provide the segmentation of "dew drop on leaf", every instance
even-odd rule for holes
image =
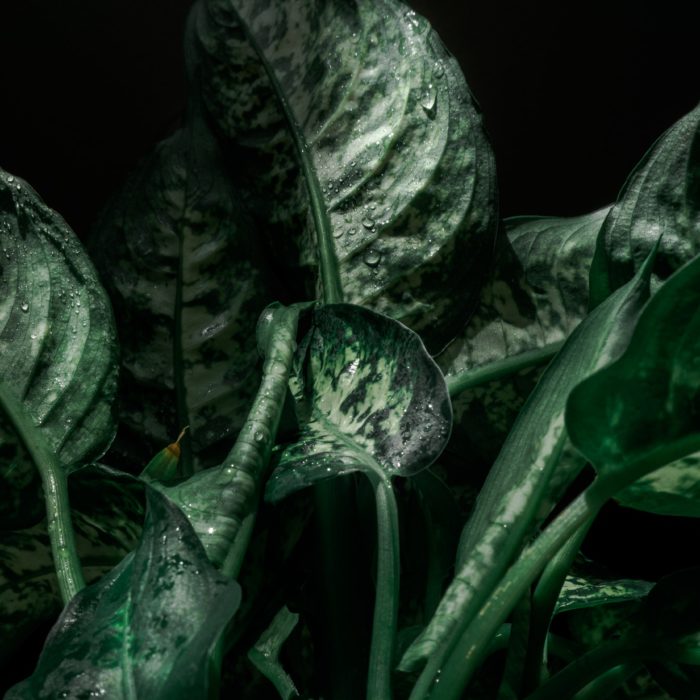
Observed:
[[[29,308],[29,304],[27,302],[23,302],[20,307],[23,312],[28,312]]]
[[[364,261],[368,266],[372,267],[376,267],[379,263],[381,259],[381,255],[378,251],[374,250],[370,250],[365,253],[364,257]]]
[[[362,220],[362,224],[365,228],[370,229],[372,229],[374,225],[375,224],[374,219],[369,216],[367,216]]]
[[[432,83],[428,85],[420,99],[420,104],[424,112],[430,119],[434,119],[436,115],[437,103],[437,92]]]

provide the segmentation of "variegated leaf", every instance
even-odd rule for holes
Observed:
[[[35,523],[42,514],[32,506],[41,497],[36,469],[26,449],[29,432],[37,430],[64,470],[69,471],[99,456],[106,448],[114,434],[113,402],[116,390],[117,354],[115,331],[110,306],[92,265],[75,235],[58,215],[47,207],[26,182],[0,170],[0,372],[0,458],[1,510],[5,527],[20,527]],[[19,413],[11,419],[4,398],[18,406]]]
[[[591,272],[591,295],[593,305],[599,303],[612,291],[628,280],[641,265],[658,238],[662,235],[652,290],[700,251],[700,180],[696,174],[700,163],[700,105],[666,131],[645,155],[628,179],[615,205],[606,219],[601,231]]]
[[[474,376],[476,370],[488,371],[489,367],[507,360],[513,363],[511,373],[452,394],[455,417],[455,429],[451,448],[460,452],[478,450],[489,463],[495,458],[519,411],[541,375],[542,367],[551,357],[550,349],[557,349],[586,315],[588,300],[588,269],[593,256],[597,235],[609,209],[605,208],[590,214],[568,218],[517,217],[506,221],[506,235],[500,238],[493,270],[488,283],[483,289],[477,310],[462,333],[436,359],[450,383]]]
[[[289,268],[337,268],[342,296],[348,302],[365,305],[403,321],[422,334],[431,349],[438,349],[458,331],[475,303],[491,251],[496,223],[494,165],[479,115],[456,61],[449,55],[426,21],[395,0],[322,1],[202,0],[196,4],[187,45],[195,52],[205,103],[223,134],[249,150],[261,216]]]
[[[127,453],[135,451],[129,466],[142,466],[152,455],[174,440],[184,426],[190,427],[181,444],[182,472],[190,473],[193,465],[204,466],[219,462],[231,444],[246,415],[257,384],[258,355],[255,342],[255,324],[262,309],[274,296],[276,288],[264,271],[269,270],[261,240],[253,232],[214,136],[194,107],[189,111],[188,126],[157,146],[102,217],[93,239],[94,255],[110,293],[122,334],[121,426],[118,447]]]
[[[634,579],[604,579],[573,574],[566,577],[554,611],[555,614],[583,608],[588,608],[601,605],[639,600],[645,597],[654,585],[650,582]]]
[[[448,439],[451,425],[451,408],[443,377],[418,336],[400,323],[362,307],[340,304],[321,307],[314,312],[310,334],[300,348],[299,371],[292,384],[298,403],[302,426],[298,441],[281,449],[278,465],[266,484],[265,500],[276,501],[319,480],[358,470],[408,476],[427,468],[441,453]]]

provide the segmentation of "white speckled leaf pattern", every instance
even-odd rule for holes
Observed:
[[[141,447],[136,453],[143,463],[129,464],[128,469],[141,467],[188,424],[189,430],[181,442],[183,471],[217,463],[226,453],[244,419],[257,386],[258,353],[255,342],[255,324],[262,309],[276,293],[265,274],[264,254],[244,210],[217,143],[199,117],[191,111],[188,126],[157,146],[102,217],[93,240],[94,255],[111,296],[121,333],[122,355],[121,421],[119,438]]]
[[[310,336],[300,349],[299,373],[291,383],[296,398],[302,427],[298,441],[284,448],[279,455],[277,467],[268,481],[265,494],[266,500],[275,501],[319,480],[356,470],[381,471],[387,475],[409,476],[426,468],[440,455],[449,437],[452,414],[444,378],[416,334],[392,319],[358,306],[340,304],[321,307],[315,311]]]
[[[605,579],[573,574],[566,577],[553,614],[557,614],[583,608],[588,608],[603,605],[639,600],[645,597],[654,585],[652,582],[634,579]]]
[[[198,56],[204,101],[223,133],[267,164],[257,185],[264,188],[259,200],[282,249],[299,251],[291,266],[317,267],[318,241],[300,176],[319,199],[339,269],[345,301],[368,306],[400,320],[421,333],[431,350],[439,349],[458,331],[474,306],[491,253],[497,220],[494,163],[477,110],[456,61],[448,54],[425,20],[395,0],[320,1],[204,0],[196,6],[189,45]],[[299,169],[293,158],[293,135],[309,161]],[[292,122],[292,131],[285,115],[285,106]],[[267,78],[266,65],[275,79]]]
[[[113,413],[117,371],[117,343],[111,309],[93,266],[77,238],[60,216],[48,208],[26,182],[0,170],[0,391],[6,391],[20,401],[28,419],[39,429],[63,468],[69,470],[96,458],[106,449],[114,434],[115,420]],[[0,509],[6,526],[21,527],[29,525],[32,502],[41,499],[37,469],[22,446],[8,416],[0,416],[0,484],[2,493]]]
[[[210,564],[197,537],[183,514],[161,494],[148,488],[148,509],[142,538],[137,549],[101,580],[79,592],[66,607],[48,637],[34,673],[26,680],[11,689],[5,697],[10,700],[44,697],[76,697],[102,696],[115,699],[151,698],[155,700],[191,700],[208,697],[208,665],[209,651],[240,602],[240,588],[235,582],[224,578]]]
[[[597,235],[610,208],[605,208],[583,216],[566,218],[518,217],[506,221],[507,236],[501,239],[493,272],[482,292],[479,306],[464,331],[436,359],[447,377],[565,340],[587,313],[588,295],[588,272],[595,248]],[[466,449],[475,446],[490,462],[494,459],[514,420],[542,372],[542,368],[534,368],[462,392],[453,398],[455,418],[453,445],[460,444]]]
[[[626,282],[642,264],[661,234],[663,234],[652,286],[654,292],[660,282],[700,252],[700,105],[666,131],[649,150],[629,177],[615,205],[604,223],[592,273],[592,295],[594,303],[599,303],[606,295]]]

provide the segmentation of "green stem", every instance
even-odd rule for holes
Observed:
[[[550,561],[545,568],[535,589],[532,600],[532,610],[530,620],[530,631],[523,678],[523,688],[526,693],[534,691],[541,682],[542,674],[545,668],[544,651],[551,619],[564,582],[584,539],[595,519],[589,518]]]
[[[398,613],[400,560],[399,551],[399,528],[397,504],[390,481],[386,476],[369,473],[369,478],[375,493],[377,524],[377,562],[376,589],[367,691],[367,700],[389,700],[393,697],[391,684],[394,659]]]
[[[60,593],[65,606],[79,590],[86,587],[77,550],[71,517],[66,474],[40,432],[26,414],[22,404],[0,383],[0,409],[6,413],[24,447],[30,455],[39,472],[42,481],[46,507],[48,532]]]
[[[511,632],[506,658],[505,666],[498,691],[498,700],[515,700],[521,696],[524,662],[526,657],[529,632],[531,600],[528,590],[515,607],[512,617]]]
[[[580,691],[604,674],[616,667],[633,663],[637,660],[640,650],[631,646],[627,639],[615,640],[591,650],[563,669],[531,695],[527,696],[527,700],[560,700],[564,698],[572,698]]]
[[[555,356],[564,345],[564,340],[556,343],[551,343],[540,348],[523,352],[511,357],[496,361],[487,365],[446,377],[449,394],[453,398],[463,392],[474,387],[509,376],[521,370],[546,364]]]
[[[323,301],[327,304],[343,302],[343,293],[331,230],[331,225],[317,173],[305,135],[287,100],[274,70],[240,13],[231,6],[231,10],[237,15],[247,39],[260,59],[285,115],[295,147],[309,196],[310,208],[316,231],[319,256],[319,263],[323,294]]]
[[[586,685],[581,691],[575,694],[572,700],[603,700],[608,697],[613,693],[629,678],[643,669],[643,664],[637,661],[630,661],[614,667],[599,676],[594,680]]]
[[[257,514],[257,510],[246,516],[227,556],[221,568],[222,574],[233,579],[237,579],[246,553],[251,540],[254,529]]]

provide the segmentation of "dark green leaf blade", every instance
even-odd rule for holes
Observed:
[[[116,390],[117,350],[114,325],[110,306],[92,265],[75,235],[58,215],[47,207],[24,181],[0,170],[0,375],[0,391],[8,394],[8,400],[21,406],[22,418],[5,416],[0,421],[0,472],[5,490],[18,486],[36,489],[34,462],[23,451],[15,420],[24,420],[28,431],[39,430],[43,440],[66,472],[100,456],[107,447],[114,434],[113,402]]]
[[[147,517],[140,546],[107,576],[79,593],[66,608],[48,638],[34,674],[8,692],[7,698],[34,698],[46,695],[76,697],[92,693],[116,699],[142,697],[167,700],[207,698],[207,661],[211,647],[239,604],[241,591],[236,583],[225,579],[209,564],[201,544],[184,515],[165,497],[149,488]]]
[[[283,3],[207,0],[197,5],[188,44],[198,60],[206,105],[224,135],[251,150],[258,162],[266,165],[255,173],[263,176],[259,205],[278,231],[277,245],[290,252],[291,267],[334,267],[345,301],[365,305],[401,320],[424,335],[432,350],[442,346],[460,327],[477,298],[481,278],[492,249],[496,223],[494,164],[477,109],[459,68],[425,20],[395,0],[314,3],[304,0]],[[308,192],[312,216],[307,216],[304,183]]]
[[[571,439],[593,464],[602,480],[609,480],[626,487],[628,467],[659,455],[700,437],[697,422],[700,382],[697,359],[700,354],[700,259],[696,258],[671,276],[646,306],[627,349],[617,362],[593,375],[576,387],[569,397],[566,420]],[[685,462],[679,461],[673,467],[678,469],[674,483],[680,492],[693,489],[693,472],[683,472]]]
[[[373,311],[349,304],[323,306],[314,311],[311,334],[299,352],[305,352],[308,343],[308,355],[301,362],[295,392],[304,415],[300,439],[280,452],[277,467],[266,484],[265,500],[276,501],[319,480],[358,470],[381,474],[409,476],[427,468],[440,455],[449,437],[452,414],[444,378],[417,335],[401,324]]]
[[[700,162],[700,105],[667,130],[649,150],[631,174],[601,230],[591,271],[591,305],[595,306],[614,290],[626,282],[642,264],[661,234],[658,264],[656,270],[658,277],[653,278],[652,291],[658,286],[658,279],[665,279],[700,251],[700,178],[697,173]]]

